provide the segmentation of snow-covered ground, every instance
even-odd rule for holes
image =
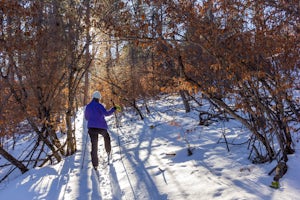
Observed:
[[[137,116],[128,111],[121,117],[121,127],[115,127],[115,116],[108,117],[112,142],[112,165],[102,168],[104,157],[103,139],[100,136],[99,145],[100,167],[98,175],[92,168],[90,153],[90,141],[86,136],[87,132],[82,111],[78,112],[76,120],[76,131],[78,151],[58,164],[34,169],[20,176],[8,180],[0,185],[0,199],[23,200],[40,200],[44,199],[51,200],[61,199],[72,200],[107,199],[146,200],[150,199],[157,200],[179,200],[220,199],[224,200],[245,199],[267,199],[289,200],[300,199],[300,164],[299,143],[295,144],[296,154],[289,156],[289,169],[287,173],[281,180],[281,188],[276,190],[269,187],[273,176],[268,176],[268,172],[275,166],[276,162],[258,165],[252,164],[247,158],[249,154],[248,143],[244,143],[248,138],[247,130],[235,121],[223,122],[216,122],[208,126],[198,126],[198,112],[185,113],[180,98],[174,96],[150,103],[151,114],[146,116],[145,120],[139,120]],[[222,133],[226,133],[227,142],[237,144],[228,146],[230,150],[228,153]],[[187,146],[188,142],[194,153],[188,157]],[[24,142],[17,147],[25,147],[28,143]],[[8,163],[2,157],[0,164]],[[294,135],[295,138],[300,138],[300,135]],[[0,175],[5,172],[0,170]]]

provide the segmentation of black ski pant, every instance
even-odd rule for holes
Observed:
[[[91,150],[91,154],[92,162],[93,166],[96,167],[98,166],[98,135],[100,134],[102,135],[104,139],[105,149],[108,155],[110,154],[111,150],[111,140],[109,135],[106,129],[93,128],[89,128],[88,131],[90,138],[92,146]]]

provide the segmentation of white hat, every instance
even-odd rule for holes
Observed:
[[[95,91],[92,96],[93,98],[100,99],[101,97],[101,95],[99,91]]]

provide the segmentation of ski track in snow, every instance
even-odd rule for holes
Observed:
[[[112,188],[110,183],[109,172],[109,166],[105,166],[108,164],[103,162],[103,158],[101,156],[100,159],[100,163],[99,167],[97,171],[93,170],[93,175],[96,176],[97,176],[99,183],[101,195],[103,199],[104,200],[111,200],[112,198]]]

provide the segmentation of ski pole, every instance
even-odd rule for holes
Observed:
[[[120,142],[120,136],[118,134],[118,142],[119,148],[120,160],[122,161],[121,147]]]
[[[119,127],[119,123],[118,118],[116,112],[114,113],[115,119],[115,124],[117,128]],[[116,105],[112,99],[111,100],[111,101],[114,107],[116,107]]]

